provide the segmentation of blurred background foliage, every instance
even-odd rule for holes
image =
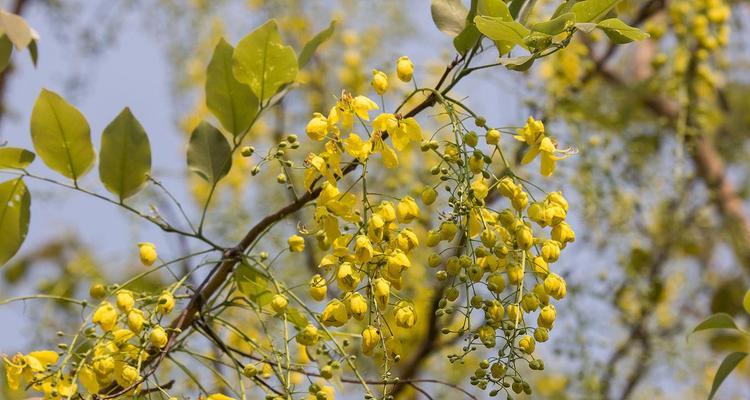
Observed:
[[[741,306],[750,273],[750,214],[747,202],[750,179],[750,130],[747,33],[748,7],[744,2],[727,0],[625,0],[617,7],[620,18],[651,33],[651,40],[615,47],[595,35],[578,35],[567,49],[522,73],[498,70],[476,77],[476,85],[457,88],[466,97],[490,99],[477,107],[492,125],[520,125],[528,114],[543,119],[555,137],[579,150],[576,156],[559,165],[559,177],[545,189],[563,189],[571,204],[571,223],[579,236],[559,268],[568,282],[570,299],[559,312],[558,333],[543,351],[547,371],[535,374],[535,399],[705,399],[720,354],[749,346],[745,337],[729,334],[701,334],[685,338],[694,324],[712,312],[729,312],[745,327],[750,321]],[[369,90],[369,71],[374,68],[390,71],[393,61],[404,53],[416,60],[420,79],[434,80],[451,55],[450,41],[431,25],[428,2],[364,1],[160,0],[156,1],[8,0],[2,6],[52,28],[55,37],[42,37],[47,46],[63,46],[75,61],[45,59],[43,50],[41,63],[61,63],[68,92],[88,96],[87,78],[113,43],[128,41],[127,24],[135,24],[157,43],[170,68],[173,118],[180,144],[199,121],[210,116],[204,102],[205,66],[219,37],[235,39],[265,18],[276,17],[287,42],[298,48],[333,19],[340,21],[335,34],[300,76],[299,89],[251,131],[250,142],[259,149],[268,149],[288,134],[300,134],[312,111],[327,109],[342,88],[357,94]],[[72,229],[55,239],[29,241],[19,256],[2,271],[2,298],[36,292],[85,298],[90,282],[114,282],[140,269],[133,252],[104,255]],[[239,156],[213,204],[211,234],[232,243],[271,206],[286,201],[289,195],[282,187],[272,191],[259,182],[272,182],[279,171],[270,166],[250,179],[251,162]],[[440,328],[429,317],[441,285],[424,265],[413,266],[407,284],[423,317],[406,341],[407,355],[400,366],[401,377],[438,375],[458,384],[472,371],[468,362],[465,369],[444,362],[448,346],[455,344],[434,334]],[[31,343],[50,342],[49,330],[77,324],[80,308],[57,303],[33,303],[36,308],[23,314],[38,328],[24,337]],[[398,175],[385,173],[376,183],[385,191],[418,194],[431,164],[416,152],[403,158]],[[204,183],[178,168],[173,179],[186,187],[185,202],[199,208],[208,192]],[[11,123],[16,110],[7,88],[15,78],[12,67],[0,77],[0,123]],[[305,282],[322,253],[308,245],[305,266],[296,258],[280,271],[293,283],[300,269],[308,269],[298,282]],[[748,398],[750,366],[744,366],[731,378],[721,398]],[[279,248],[298,225],[311,218],[305,209],[272,239]],[[530,22],[546,17],[557,1],[540,0]],[[4,341],[0,351],[11,354],[28,344]],[[168,276],[155,274],[141,285],[159,287]],[[397,394],[404,399],[419,397],[411,387],[405,386]],[[417,228],[424,231],[434,224],[427,211]],[[455,394],[436,387],[436,399]],[[154,204],[164,213],[175,212],[166,204]],[[173,243],[176,249],[189,249],[194,243]],[[150,204],[158,198],[147,194],[140,202]],[[15,399],[14,394],[0,392],[0,398]],[[29,302],[4,307],[31,307]],[[246,329],[253,336],[251,320]]]

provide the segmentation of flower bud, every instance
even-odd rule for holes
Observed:
[[[116,304],[119,309],[124,312],[128,312],[134,307],[135,301],[131,292],[127,290],[119,290],[116,295]]]
[[[422,202],[426,205],[430,205],[434,203],[437,197],[437,192],[432,187],[428,187],[423,190],[423,191],[421,195]]]
[[[400,327],[408,329],[412,327],[416,324],[416,314],[413,306],[405,301],[402,301],[397,304],[395,311],[395,315],[396,325]]]
[[[377,346],[381,339],[381,336],[379,330],[373,326],[369,325],[362,332],[362,350],[365,355],[371,354],[373,349]]]
[[[486,134],[486,141],[488,145],[496,145],[499,143],[501,135],[499,131],[495,129],[490,129]]]
[[[286,310],[288,303],[288,299],[284,296],[280,294],[275,294],[277,295],[274,295],[271,301],[271,306],[274,311],[278,314],[282,313]]]
[[[554,305],[547,305],[542,308],[538,317],[537,321],[539,326],[549,329],[552,329],[554,322],[556,318],[556,310]]]
[[[175,305],[175,301],[173,296],[169,291],[164,291],[158,299],[157,311],[162,314],[166,314],[170,313],[173,309]]]
[[[534,333],[534,337],[537,342],[546,342],[549,338],[549,332],[547,328],[542,327],[538,327],[535,331]]]
[[[315,300],[319,301],[323,300],[326,296],[327,292],[327,285],[326,280],[319,274],[315,274],[311,279],[309,283],[309,293],[311,297]]]
[[[384,72],[377,70],[373,70],[372,73],[373,76],[371,82],[372,87],[373,87],[378,95],[383,95],[387,91],[388,87],[388,80],[387,76]]]
[[[368,310],[368,304],[365,298],[359,293],[354,293],[348,294],[345,298],[345,302],[348,311],[351,316],[358,320],[363,320]]]
[[[554,273],[550,273],[544,280],[544,288],[547,294],[558,300],[566,296],[566,284],[562,277]]]
[[[535,342],[534,338],[528,335],[524,335],[519,341],[519,346],[522,350],[528,354],[530,354],[534,352],[535,348]]]
[[[295,339],[300,344],[304,346],[311,346],[316,344],[319,337],[318,330],[315,326],[311,324],[307,324],[302,330],[298,332]]]
[[[401,56],[397,61],[396,69],[398,77],[401,81],[406,82],[411,81],[413,75],[414,69],[414,65],[412,61],[406,56]]]
[[[168,336],[165,331],[162,327],[157,325],[151,331],[149,335],[149,339],[151,344],[155,347],[159,349],[163,348],[167,345],[168,341]]]
[[[304,238],[296,234],[289,237],[287,242],[288,244],[289,250],[292,252],[300,252],[304,250],[305,245]]]
[[[139,248],[139,254],[141,262],[146,266],[151,266],[155,262],[158,257],[158,255],[154,244],[147,242],[142,242],[138,244]]]

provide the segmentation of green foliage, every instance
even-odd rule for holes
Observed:
[[[31,116],[31,134],[33,143],[37,153],[48,167],[75,181],[86,173],[94,164],[96,158],[90,135],[90,128],[84,116],[74,107],[56,93],[43,89],[40,94],[34,106]]]
[[[517,21],[508,21],[504,20],[500,17],[477,16],[474,20],[479,31],[490,39],[501,42],[505,42],[525,47],[524,40],[531,31]]]
[[[637,28],[628,25],[618,18],[609,18],[598,23],[597,26],[604,31],[611,41],[617,44],[623,44],[644,39],[649,38],[649,35]]]
[[[232,60],[234,48],[222,38],[216,45],[212,58],[208,65],[205,90],[207,107],[217,118],[221,122],[222,126],[234,135],[239,136],[249,129],[258,111],[258,99],[247,85],[239,82],[235,77],[232,70]]]
[[[621,0],[585,0],[574,4],[570,10],[575,16],[577,22],[587,23],[590,22],[597,22],[606,16]]]
[[[249,85],[254,94],[260,99],[261,104],[270,98],[286,85],[294,81],[298,71],[297,57],[293,49],[283,43],[275,20],[270,20],[241,40],[236,47],[233,57],[234,75],[241,82]]]
[[[331,38],[335,30],[337,22],[335,20],[330,23],[329,27],[321,31],[305,44],[299,56],[298,63],[298,67],[301,69],[308,63],[318,48],[320,46]]]
[[[692,333],[708,330],[717,329],[732,329],[739,330],[732,317],[725,313],[718,313],[712,315],[699,324],[693,329]]]
[[[571,13],[565,13],[546,21],[538,23],[531,26],[531,31],[540,32],[552,36],[559,34],[571,28],[575,23],[575,14]]]
[[[101,181],[108,190],[123,200],[137,193],[146,183],[151,170],[151,153],[149,140],[143,127],[133,115],[129,108],[125,108],[103,131],[100,154],[99,172]]]
[[[34,161],[35,157],[34,153],[25,149],[8,147],[0,147],[0,169],[24,169]]]
[[[31,197],[22,179],[18,178],[16,179],[0,183],[0,265],[4,265],[18,250],[25,239],[29,227]]]
[[[749,353],[743,352],[733,352],[726,356],[720,365],[714,378],[708,400],[714,399],[713,398],[720,386],[726,378]]]
[[[432,0],[431,5],[431,13],[433,21],[439,30],[453,37],[459,35],[464,29],[469,11],[465,6],[461,0]]]
[[[241,263],[235,270],[233,275],[239,291],[246,296],[253,302],[259,306],[262,307],[270,303],[273,295],[269,288],[269,280],[254,267],[246,263]]]
[[[187,155],[187,162],[189,169],[211,184],[214,185],[228,173],[231,167],[231,149],[229,144],[226,139],[217,128],[206,122],[202,121],[193,131],[189,141]]]
[[[13,44],[5,34],[0,37],[0,72],[4,71],[10,63],[10,59],[12,54]]]

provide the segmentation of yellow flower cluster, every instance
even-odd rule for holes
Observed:
[[[552,175],[556,166],[556,161],[566,158],[573,152],[569,149],[563,150],[557,148],[555,140],[545,134],[545,128],[543,122],[534,119],[533,117],[529,117],[525,126],[518,130],[518,134],[514,136],[516,140],[527,143],[529,149],[522,159],[522,164],[527,164],[534,160],[539,154],[541,159],[540,171],[542,175],[548,177]]]

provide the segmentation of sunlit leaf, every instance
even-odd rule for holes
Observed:
[[[95,163],[95,152],[91,141],[89,125],[85,118],[75,107],[71,105],[56,93],[43,89],[40,94],[34,106],[31,116],[31,137],[37,153],[47,166],[67,177],[76,180],[85,174]]]
[[[10,258],[14,256],[22,244],[27,234],[29,225],[31,197],[22,179],[18,178],[16,179],[0,183],[0,265],[4,265]]]
[[[239,82],[235,77],[232,70],[232,60],[234,48],[222,38],[216,45],[212,58],[208,65],[205,92],[206,90],[206,103],[208,108],[217,118],[221,123],[223,127],[236,136],[243,134],[250,126],[258,110],[258,99],[247,85]]]
[[[101,181],[108,190],[122,199],[128,198],[136,193],[144,186],[151,171],[151,156],[150,143],[144,128],[133,115],[129,108],[125,108],[104,130],[101,143],[99,172]]]
[[[461,0],[431,0],[431,13],[433,21],[439,30],[453,37],[459,35],[463,30],[466,24],[466,19],[469,12]]]
[[[215,184],[228,173],[231,167],[231,150],[229,144],[226,139],[217,128],[206,122],[202,121],[192,132],[189,142],[187,156],[187,161],[190,171],[194,172],[211,184]]]
[[[298,71],[297,57],[293,49],[283,43],[275,20],[270,20],[244,38],[237,44],[233,57],[233,71],[236,78],[241,82],[249,85],[254,94],[263,102],[271,97],[284,86],[294,81]]]
[[[269,280],[255,268],[245,263],[241,263],[234,271],[233,276],[239,291],[246,296],[253,302],[262,307],[270,302],[273,295],[269,288]]]
[[[505,21],[498,17],[477,16],[474,21],[475,21],[477,27],[482,34],[493,40],[512,43],[512,44],[524,46],[524,39],[530,32],[526,27],[515,21]]]
[[[706,330],[717,329],[732,329],[739,330],[734,320],[729,314],[723,313],[718,313],[712,315],[699,324],[693,329],[692,333]]]
[[[606,16],[621,0],[586,0],[575,3],[569,10],[576,16],[576,22],[582,23],[589,22],[597,22]]]
[[[563,32],[568,29],[575,24],[575,15],[572,13],[566,13],[549,20],[532,25],[530,30],[543,33],[553,36]]]
[[[305,44],[299,56],[298,63],[298,67],[301,69],[307,64],[314,54],[318,47],[330,39],[334,32],[336,27],[337,21],[333,20],[327,28],[321,31]]]
[[[597,26],[604,31],[611,41],[617,44],[622,44],[645,39],[650,37],[649,33],[644,32],[637,28],[628,25],[618,18],[610,18],[599,22]]]
[[[34,161],[36,155],[32,152],[21,148],[4,147],[0,147],[0,169],[24,169]]]
[[[714,378],[708,400],[714,399],[713,398],[720,386],[727,377],[748,354],[745,352],[732,352],[721,363]]]

